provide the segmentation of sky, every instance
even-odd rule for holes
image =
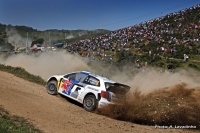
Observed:
[[[31,27],[38,30],[58,29],[59,30],[75,30],[80,29],[89,30],[102,29],[115,30],[135,25],[140,23],[146,21],[171,13],[194,6],[200,4],[200,0],[0,0],[0,22],[1,24],[22,25]]]

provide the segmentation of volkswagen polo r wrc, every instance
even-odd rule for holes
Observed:
[[[115,82],[109,79],[86,71],[81,71],[79,72],[75,72],[69,73],[65,75],[55,75],[50,77],[47,81],[46,88],[48,93],[52,95],[61,94],[82,104],[83,104],[84,109],[87,111],[93,111],[97,108],[101,107],[105,105],[114,104],[119,104],[119,102],[123,99],[124,99],[125,95],[130,89],[130,87],[126,85]]]

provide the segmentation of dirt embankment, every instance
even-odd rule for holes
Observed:
[[[137,132],[173,132],[188,132],[189,130],[181,129],[155,129],[155,126],[148,126],[140,125],[128,122],[116,120],[108,117],[93,113],[87,112],[78,104],[70,102],[66,99],[59,96],[53,96],[47,94],[44,86],[41,86],[24,80],[16,77],[11,74],[6,73],[0,71],[0,104],[13,115],[17,115],[25,118],[32,122],[35,126],[48,133],[55,132],[63,133],[68,132],[97,132],[101,133],[106,132],[116,132],[114,133],[121,132],[132,132],[130,133]],[[198,132],[195,130],[190,130],[192,132]]]

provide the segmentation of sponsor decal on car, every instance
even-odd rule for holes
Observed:
[[[90,87],[87,88],[93,90],[95,91],[99,91],[97,89]]]
[[[71,90],[73,86],[75,83],[79,83],[79,82],[75,80],[70,80],[72,81],[68,80],[65,80],[61,87],[63,89],[62,93],[69,95],[71,94]]]

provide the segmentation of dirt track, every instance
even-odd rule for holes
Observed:
[[[100,133],[107,132],[117,133],[117,132],[121,133],[123,132],[127,133],[129,132],[133,133],[135,132],[139,133],[152,132],[152,133],[157,132],[199,132],[197,131],[192,131],[180,129],[157,129],[153,126],[148,126],[140,125],[122,121],[115,120],[104,116],[93,113],[87,112],[78,104],[70,102],[66,99],[59,96],[53,96],[46,93],[45,87],[27,81],[19,78],[7,73],[0,71],[0,105],[2,106],[7,110],[13,115],[17,115],[23,117],[27,119],[31,122],[37,127],[45,132],[50,133],[60,133],[83,132],[92,133],[96,132]]]

